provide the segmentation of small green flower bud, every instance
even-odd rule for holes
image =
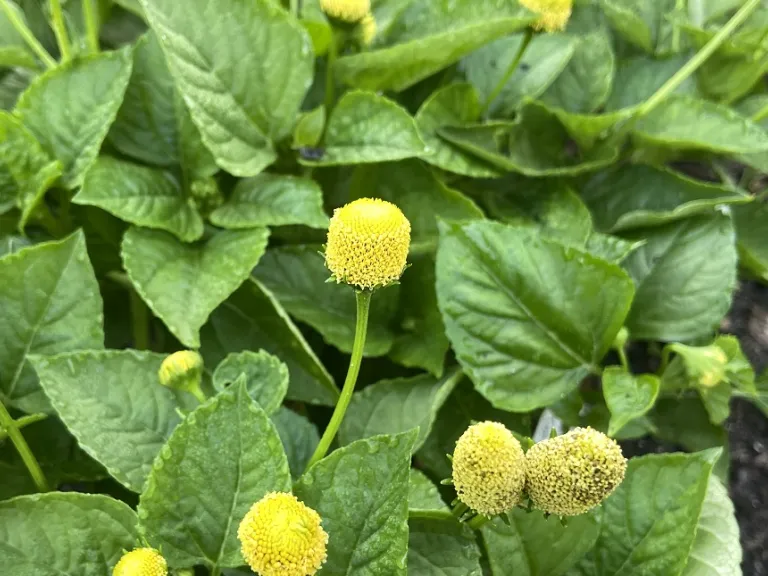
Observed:
[[[191,393],[202,402],[206,400],[200,388],[203,369],[203,359],[197,352],[189,350],[184,350],[169,355],[162,363],[158,374],[160,382],[163,386]]]
[[[669,348],[679,355],[683,361],[687,375],[699,385],[705,388],[713,388],[726,379],[726,369],[729,359],[725,352],[716,345],[701,347],[693,347],[680,344],[672,344]]]
[[[202,213],[207,214],[219,207],[223,203],[224,199],[217,182],[212,176],[207,178],[201,179],[193,181],[190,187],[190,192],[193,200],[196,206]]]

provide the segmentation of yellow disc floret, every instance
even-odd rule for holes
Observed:
[[[377,24],[373,14],[369,13],[359,22],[357,36],[361,45],[364,46],[369,46],[373,41],[377,32]]]
[[[252,569],[261,576],[313,576],[321,567],[325,561],[328,536],[321,526],[321,518],[316,512],[302,503],[292,494],[272,492],[268,494],[258,502],[254,504],[239,525],[238,534],[243,556]]]
[[[582,514],[597,506],[611,494],[623,480],[626,469],[626,461],[618,444],[606,435],[591,428],[576,428],[563,435],[540,442],[531,447],[526,454],[526,490],[534,505],[545,512],[562,516],[574,516]]]
[[[534,24],[534,28],[551,32],[560,31],[564,29],[571,15],[573,0],[520,0],[521,4],[530,10],[539,14],[540,16],[539,20]]]
[[[326,264],[337,282],[345,282],[362,289],[373,289],[391,284],[399,279],[405,269],[410,243],[410,223],[398,207],[391,203],[378,199],[363,198],[350,203],[335,211],[330,223],[325,256]]]
[[[113,576],[167,576],[168,572],[166,562],[162,555],[157,551],[151,548],[140,548],[129,552],[125,553],[115,567],[112,573]]]
[[[453,457],[453,470],[452,477],[459,499],[471,509],[485,516],[492,516],[500,514],[511,509],[519,502],[525,481],[525,457],[519,442],[504,425],[494,422],[482,422],[469,427],[457,442]]]
[[[320,0],[320,4],[321,8],[327,15],[345,22],[354,23],[359,21],[365,17],[370,11],[370,0]]]

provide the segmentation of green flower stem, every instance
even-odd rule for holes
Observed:
[[[629,364],[624,348],[618,347],[616,350],[623,368],[625,371],[630,372],[630,368]]]
[[[99,52],[99,25],[97,9],[95,5],[95,0],[83,0],[82,3],[83,15],[85,23],[88,50],[90,54],[95,54]]]
[[[52,21],[51,24],[54,31],[63,61],[67,61],[71,59],[72,55],[72,51],[70,42],[63,16],[60,0],[50,0],[51,14]]]
[[[132,330],[135,350],[149,350],[149,313],[146,305],[133,287],[131,285],[130,296],[130,306],[132,322]]]
[[[312,457],[307,465],[307,469],[322,459],[328,451],[340,426],[352,397],[360,369],[367,332],[370,303],[372,295],[372,291],[356,291],[357,317],[354,342],[349,367],[342,391],[331,419]]]
[[[45,65],[48,69],[56,66],[56,61],[47,51],[36,38],[24,21],[18,10],[13,7],[7,0],[0,0],[0,5],[6,16],[13,26],[29,47]]]
[[[47,419],[48,415],[43,413],[36,413],[34,414],[26,415],[15,420],[15,425],[18,430],[20,430],[27,426]],[[3,441],[9,434],[0,426],[0,441]]]
[[[477,515],[466,523],[471,528],[475,530],[479,529],[489,521],[489,518],[481,515]]]
[[[28,444],[19,430],[18,423],[13,420],[3,403],[0,401],[0,429],[4,430],[11,440],[22,459],[39,492],[49,492],[50,488],[37,460],[31,451]]]
[[[460,520],[465,513],[469,511],[469,507],[461,501],[458,501],[451,511],[452,514],[455,518]]]
[[[486,115],[492,104],[501,93],[519,66],[523,56],[527,49],[534,35],[533,29],[529,27],[526,31],[521,45],[514,59],[511,63],[503,77],[495,87],[489,96],[481,111],[481,117]]]

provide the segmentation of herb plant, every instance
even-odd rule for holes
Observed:
[[[263,576],[729,576],[741,573],[739,535],[728,493],[725,422],[733,396],[749,398],[768,413],[768,377],[756,378],[735,337],[719,333],[740,276],[768,282],[768,213],[764,173],[768,171],[768,6],[758,0],[233,0],[0,0],[0,540],[0,573],[12,576],[236,576],[255,572]],[[675,452],[626,458],[640,437],[677,447]]]

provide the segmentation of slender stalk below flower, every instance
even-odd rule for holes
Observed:
[[[0,401],[0,429],[4,430],[14,445],[35,484],[36,487],[39,492],[47,492],[51,490],[38,462],[18,428],[17,424],[10,415],[3,403]]]
[[[54,31],[62,58],[65,62],[71,59],[72,55],[71,45],[63,16],[60,0],[50,0],[51,14],[51,25]]]
[[[533,28],[528,28],[525,33],[523,40],[512,62],[499,82],[490,94],[481,111],[481,117],[487,114],[492,104],[501,93],[517,69],[533,37],[534,33]]]
[[[48,52],[37,39],[28,27],[17,10],[6,0],[0,0],[0,6],[15,29],[29,47],[44,64],[48,68],[52,68],[56,66],[56,61]]]
[[[467,525],[471,528],[475,530],[479,529],[489,521],[489,518],[482,515],[477,515],[467,522]]]
[[[97,9],[95,5],[95,0],[83,0],[82,5],[83,11],[83,15],[86,31],[88,51],[92,54],[95,54],[99,52],[99,26]]]
[[[352,397],[361,366],[364,347],[367,335],[368,318],[372,291],[366,290],[356,290],[357,316],[355,334],[351,358],[347,374],[340,397],[338,401],[331,419],[314,453],[307,466],[307,470],[326,455],[343,419]]]

